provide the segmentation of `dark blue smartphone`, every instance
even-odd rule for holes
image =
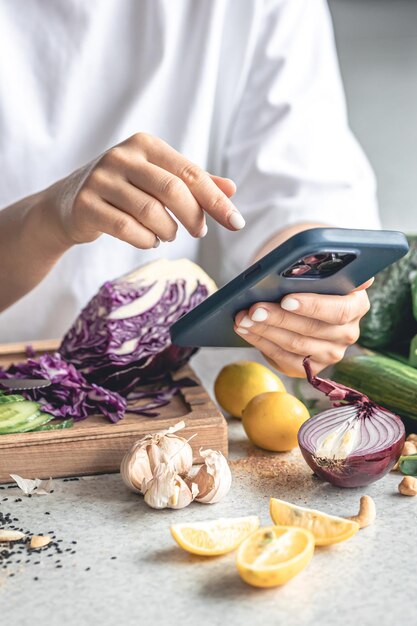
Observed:
[[[177,321],[171,328],[171,338],[173,343],[180,346],[199,347],[207,346],[228,347],[248,346],[246,342],[234,332],[234,319],[236,314],[258,302],[279,302],[286,294],[306,292],[335,295],[345,295],[406,254],[408,250],[408,241],[402,232],[327,228],[315,228],[298,233],[270,252]]]

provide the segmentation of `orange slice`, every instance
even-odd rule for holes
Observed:
[[[194,554],[206,556],[214,556],[224,554],[230,552],[236,548],[245,538],[259,527],[259,519],[256,515],[237,518],[224,518],[211,521],[179,524],[173,525],[170,530],[173,537],[180,547],[189,552]]]
[[[309,563],[313,555],[315,545],[313,533],[302,528],[277,526],[268,526],[260,529],[253,533],[239,546],[236,563],[239,574],[246,583],[258,587],[273,587],[285,584],[305,568]]]
[[[343,518],[334,516],[312,509],[304,508],[282,500],[270,498],[270,514],[274,524],[300,527],[312,532],[314,536],[316,545],[328,545],[344,541],[353,536],[359,529],[359,524],[353,521]]]

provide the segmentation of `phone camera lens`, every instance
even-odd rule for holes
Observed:
[[[327,254],[318,254],[316,255],[311,255],[303,258],[302,263],[307,264],[305,265],[315,266],[321,262],[326,260],[330,256]]]
[[[334,258],[329,260],[324,261],[317,266],[317,269],[320,271],[327,272],[339,269],[344,264],[342,259]]]
[[[301,265],[301,264],[293,267],[288,270],[284,273],[284,276],[299,276],[304,274],[310,271],[311,267],[308,265]]]

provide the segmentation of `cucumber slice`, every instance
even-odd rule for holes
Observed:
[[[48,423],[35,429],[30,432],[45,431],[63,429],[71,428],[74,424],[74,420],[71,418],[55,423]]]
[[[12,402],[15,402],[26,401],[26,398],[21,395],[14,395],[10,394],[10,395],[1,394],[0,397],[0,404],[4,404]]]
[[[40,406],[37,402],[23,401],[0,404],[0,434],[7,434],[19,432],[23,432],[23,428],[31,425],[35,419],[40,415]]]
[[[34,419],[30,421],[21,428],[18,432],[30,432],[35,431],[42,427],[46,425],[52,420],[54,419],[54,416],[43,412],[39,412],[39,413]]]

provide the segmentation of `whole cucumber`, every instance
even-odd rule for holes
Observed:
[[[402,417],[417,420],[417,369],[385,356],[377,354],[353,356],[345,359],[334,367],[333,379],[342,384],[357,390],[368,396],[371,400]]]
[[[413,307],[411,289],[411,275],[417,268],[417,236],[411,235],[408,238],[410,249],[406,256],[390,266],[376,276],[373,284],[368,291],[371,307],[368,313],[362,318],[360,326],[360,336],[359,343],[370,348],[383,348],[405,340],[410,341],[417,332],[417,322],[413,315]]]

